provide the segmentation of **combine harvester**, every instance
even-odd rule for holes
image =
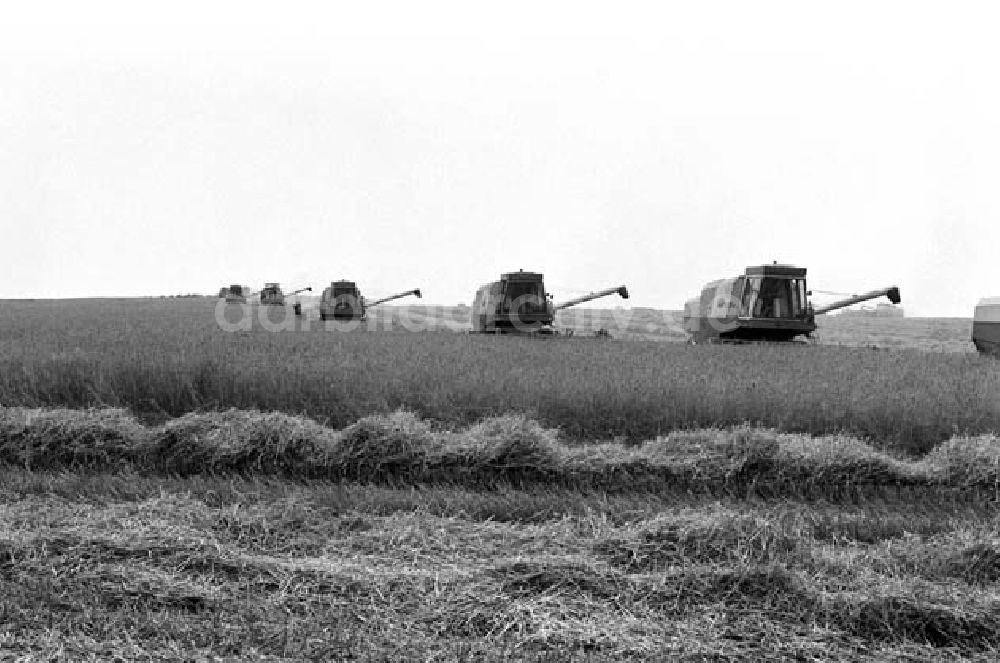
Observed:
[[[885,296],[895,305],[901,302],[899,287],[893,286],[850,297],[819,308],[814,308],[808,299],[812,293],[806,288],[806,268],[775,264],[747,267],[743,276],[709,282],[702,290],[700,297],[689,300],[685,305],[683,325],[689,336],[689,343],[750,342],[788,342],[801,335],[808,337],[817,327],[814,317],[852,305]]]
[[[312,291],[312,287],[307,287],[296,290],[290,293],[286,296],[282,291],[278,283],[266,283],[264,287],[260,292],[260,302],[262,305],[277,306],[284,306],[286,297],[290,297],[306,291]]]
[[[250,293],[250,287],[234,284],[224,289],[225,292],[224,297],[227,304],[237,303],[240,304],[247,304],[247,297]]]
[[[1000,297],[983,298],[975,308],[973,323],[972,340],[977,350],[981,353],[1000,358]]]
[[[592,293],[558,304],[553,304],[551,295],[546,292],[542,273],[520,271],[502,274],[500,280],[483,285],[477,291],[471,313],[472,333],[486,333],[501,334],[505,333],[554,335],[558,333],[553,326],[556,312],[595,299],[617,293],[623,298],[629,298],[627,287],[623,285]]]
[[[411,295],[422,297],[420,289],[410,290],[370,302],[362,296],[355,282],[351,281],[342,280],[333,282],[323,291],[319,307],[321,320],[354,321],[363,321],[367,319],[367,310],[389,301]]]

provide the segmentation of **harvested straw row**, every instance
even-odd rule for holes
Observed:
[[[852,489],[871,487],[972,489],[997,492],[1000,487],[1000,442],[996,435],[952,438],[918,460],[905,460],[877,450],[859,439],[842,436],[809,437],[749,427],[674,432],[634,447],[618,443],[566,444],[558,433],[520,414],[493,417],[456,431],[445,430],[407,410],[366,417],[339,431],[305,417],[255,411],[232,410],[189,414],[155,427],[144,426],[123,409],[33,409],[0,407],[0,462],[32,469],[79,469],[110,470],[126,465],[145,471],[186,475],[199,473],[280,475],[297,478],[383,482],[447,482],[482,488],[500,482],[544,482],[576,488],[615,491],[705,490],[750,491],[764,495],[850,493]]]

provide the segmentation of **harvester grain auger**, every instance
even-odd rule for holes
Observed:
[[[813,308],[806,285],[806,268],[776,264],[747,267],[743,275],[711,282],[705,285],[699,297],[689,300],[685,305],[683,325],[691,343],[757,341],[790,341],[800,335],[808,337],[817,327],[814,317],[858,303],[886,296],[894,305],[901,302],[899,287],[892,286],[849,297],[819,308]]]
[[[393,300],[412,295],[418,297],[422,297],[420,289],[414,289],[369,302],[362,296],[355,282],[343,280],[331,282],[330,286],[324,290],[320,303],[320,320],[357,321],[362,321],[366,319],[368,309]]]
[[[298,316],[302,316],[302,306],[300,301],[297,298],[293,303],[293,309],[294,315]],[[299,294],[303,292],[312,292],[312,287],[305,287],[296,290],[290,293],[288,293],[287,297],[292,297]]]
[[[477,291],[471,314],[472,333],[499,333],[552,334],[557,333],[553,326],[556,312],[595,299],[617,293],[623,298],[629,298],[627,288],[623,285],[592,293],[554,305],[550,296],[545,290],[543,273],[521,271],[502,274],[500,280],[483,285]]]
[[[365,299],[365,305],[368,309],[390,301],[411,295],[422,299],[422,294],[420,289],[413,289],[370,302]]]

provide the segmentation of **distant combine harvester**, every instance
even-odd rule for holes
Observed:
[[[543,274],[521,271],[502,274],[499,280],[481,286],[477,291],[471,313],[472,333],[506,334],[511,333],[552,335],[558,332],[553,326],[556,312],[589,301],[616,293],[626,300],[629,296],[626,286],[622,285],[592,293],[557,304],[552,303],[552,295],[545,291]]]
[[[260,302],[263,305],[278,306],[285,306],[286,296],[282,291],[278,283],[271,282],[265,284],[264,288],[260,291]],[[312,291],[312,287],[304,287],[287,294],[287,298],[306,291]]]
[[[972,341],[979,352],[1000,358],[1000,297],[983,298],[975,308],[973,323]]]
[[[247,303],[247,298],[251,293],[251,289],[247,286],[236,284],[220,289],[220,298],[224,298],[227,303],[236,303],[243,304]]]
[[[323,291],[319,307],[321,320],[354,321],[363,321],[367,319],[367,313],[368,309],[393,300],[412,295],[418,298],[422,297],[420,289],[410,290],[372,301],[367,301],[362,295],[355,282],[346,280],[334,281]]]

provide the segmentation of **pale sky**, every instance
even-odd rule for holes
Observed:
[[[567,3],[519,2],[298,3],[141,2],[9,3],[0,13],[0,229],[7,241],[0,266],[0,298],[214,293],[224,284],[281,281],[288,289],[353,278],[370,297],[420,286],[428,304],[471,302],[476,286],[517,268],[544,272],[556,300],[625,282],[636,306],[677,309],[707,281],[740,273],[746,265],[776,260],[808,267],[810,287],[849,293],[897,283],[909,315],[969,317],[979,297],[1000,294],[1000,22],[990,3],[848,2]]]

